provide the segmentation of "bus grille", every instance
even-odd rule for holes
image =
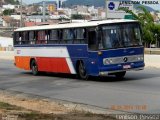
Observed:
[[[124,63],[133,62],[144,61],[144,56],[142,55],[135,55],[133,56],[126,56],[120,57],[106,58],[103,59],[103,63],[104,65],[115,64]]]

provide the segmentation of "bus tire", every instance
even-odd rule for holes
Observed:
[[[84,63],[81,61],[80,61],[78,65],[78,74],[79,78],[84,79],[82,80],[87,80],[88,78],[88,77],[85,67]]]
[[[121,72],[115,73],[116,78],[123,79],[126,73],[126,71]]]
[[[32,74],[36,76],[37,75],[39,74],[38,67],[38,66],[35,60],[32,60],[31,62],[31,66]]]

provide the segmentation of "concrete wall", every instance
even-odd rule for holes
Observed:
[[[4,37],[0,37],[0,51],[12,51],[13,49],[13,38]]]

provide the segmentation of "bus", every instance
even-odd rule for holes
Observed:
[[[142,33],[140,25],[138,21],[132,20],[118,19],[120,20],[109,20],[95,21],[91,21],[80,23],[69,23],[49,25],[28,27],[19,28],[14,31],[14,44],[15,62],[15,66],[22,69],[27,70],[31,70],[34,76],[42,72],[64,73],[71,74],[76,74],[82,79],[86,79],[90,76],[99,76],[114,75],[118,78],[124,78],[126,71],[137,70],[143,70],[145,65],[144,62],[144,48],[142,44],[142,39],[141,37]]]

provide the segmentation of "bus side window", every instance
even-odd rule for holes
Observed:
[[[48,31],[46,31],[48,30],[44,31],[44,39],[43,43],[46,44],[48,43]]]
[[[16,32],[14,38],[14,44],[23,44],[21,42],[22,38],[21,37],[21,33],[20,32]]]
[[[74,42],[76,44],[82,44],[86,43],[86,29],[82,28],[78,28],[74,30],[75,39]]]
[[[14,32],[12,36],[13,36],[13,42],[15,46],[17,43],[16,36],[16,32]]]
[[[37,34],[37,39],[36,44],[46,44],[47,42],[46,37],[47,39],[46,35],[46,31],[38,31]]]
[[[22,32],[22,35],[21,44],[28,44],[29,38],[28,32],[27,31],[23,31],[25,32]]]
[[[63,31],[61,43],[70,44],[74,43],[73,42],[73,40],[74,34],[73,29],[64,29]]]
[[[98,33],[98,49],[104,49],[103,42],[103,38],[102,37],[103,33],[102,30],[99,30]]]
[[[96,39],[97,41],[97,35],[95,34],[97,34],[95,29],[91,29],[93,28],[89,29],[88,34],[88,46],[89,50],[96,50],[98,45],[97,44]]]
[[[48,31],[49,39],[48,43],[54,44],[52,43],[57,44],[59,43],[59,31],[57,30],[50,30]]]
[[[30,44],[35,44],[36,37],[35,36],[35,31],[30,31],[29,34],[29,38]]]

